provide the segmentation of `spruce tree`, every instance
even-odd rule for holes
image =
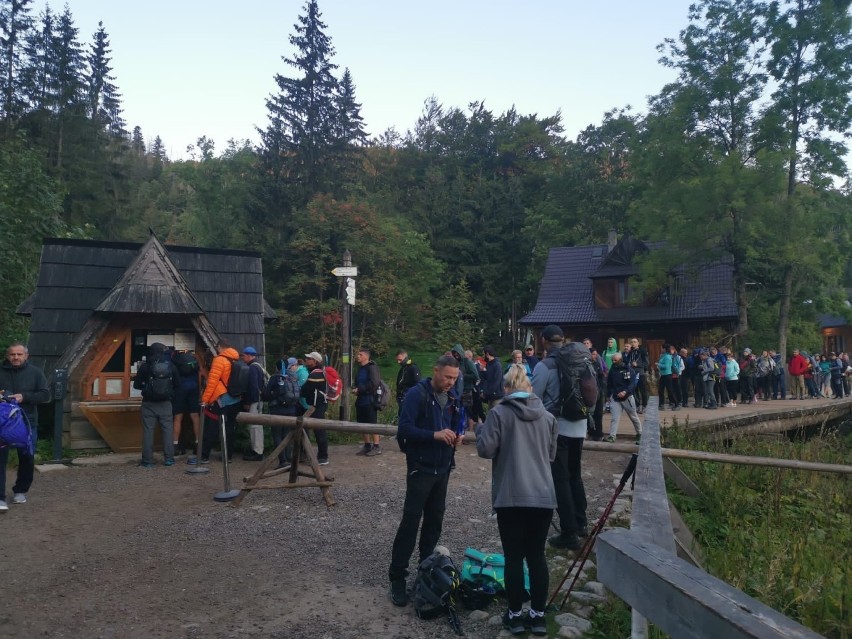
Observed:
[[[22,78],[21,73],[25,59],[24,53],[26,40],[33,26],[33,20],[30,14],[30,5],[32,0],[1,0],[0,5],[0,46],[2,50],[2,56],[0,60],[0,70],[2,70],[2,84],[3,116],[7,123],[7,128],[11,127],[13,121],[19,117],[23,108],[23,97],[21,87]]]
[[[285,63],[295,70],[295,76],[276,74],[275,79],[279,92],[266,99],[269,121],[266,131],[260,131],[262,144],[261,153],[267,170],[279,178],[286,174],[288,186],[295,189],[294,205],[302,207],[316,192],[334,192],[335,175],[331,171],[331,161],[337,149],[335,130],[339,125],[337,101],[338,82],[333,74],[337,66],[331,61],[334,51],[316,0],[308,0],[289,40],[296,50],[294,57],[282,57]]]
[[[93,36],[93,41],[87,59],[89,69],[87,79],[88,116],[96,123],[99,129],[103,128],[113,135],[121,138],[126,134],[124,121],[121,115],[121,96],[114,82],[115,78],[112,74],[109,39],[102,22],[98,22],[98,29]]]

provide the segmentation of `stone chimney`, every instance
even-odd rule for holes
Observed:
[[[607,253],[612,252],[616,245],[618,240],[617,233],[615,229],[610,229],[608,233],[607,246]]]

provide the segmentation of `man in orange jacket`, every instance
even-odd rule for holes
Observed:
[[[201,403],[205,418],[204,422],[201,464],[208,464],[210,452],[219,437],[219,419],[224,414],[226,421],[226,444],[229,460],[232,456],[235,442],[236,424],[236,417],[240,410],[241,397],[233,397],[227,393],[227,388],[230,377],[232,362],[240,358],[237,350],[231,347],[229,343],[221,339],[217,346],[217,355],[213,359],[208,376]]]

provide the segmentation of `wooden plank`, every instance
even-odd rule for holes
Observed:
[[[672,480],[681,491],[688,496],[694,498],[702,498],[703,496],[700,490],[694,482],[672,460],[664,455],[663,464],[663,469],[667,477]]]
[[[275,470],[270,470],[271,466],[278,461],[278,457],[292,441],[293,435],[292,430],[273,451],[267,458],[263,460],[253,475],[249,478],[244,478],[245,485],[241,490],[238,496],[230,503],[234,507],[239,507],[249,490],[253,489],[261,480],[267,477],[288,472],[283,469]]]
[[[327,481],[314,481],[316,482],[291,483],[267,485],[256,485],[252,487],[245,487],[242,489],[246,491],[253,490],[274,490],[281,489],[304,488],[311,488],[318,487],[322,489],[327,489],[333,485],[333,482]],[[328,505],[334,505],[333,503]]]
[[[597,576],[604,585],[673,639],[819,639],[819,635],[718,579],[693,566],[653,543],[649,543],[633,531],[614,529],[600,535],[597,544]]]

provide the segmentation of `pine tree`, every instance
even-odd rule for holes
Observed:
[[[278,177],[287,174],[287,182],[296,189],[295,205],[300,206],[306,203],[313,194],[324,191],[333,192],[336,179],[331,170],[331,161],[337,149],[335,130],[339,125],[336,100],[338,83],[332,72],[338,67],[330,61],[334,53],[330,38],[325,34],[326,24],[321,21],[321,14],[316,0],[308,0],[289,40],[297,50],[293,58],[283,57],[284,62],[298,71],[295,78],[276,73],[275,79],[279,92],[266,100],[269,122],[266,131],[260,131],[262,156],[267,169]]]
[[[131,147],[134,153],[141,156],[145,154],[146,150],[144,139],[142,132],[141,127],[137,125],[133,128],[131,140]]]
[[[30,14],[30,5],[32,0],[3,0],[0,4],[0,47],[2,47],[2,58],[0,62],[0,70],[2,70],[2,86],[3,116],[7,123],[7,128],[11,126],[14,120],[20,117],[23,106],[23,97],[21,87],[22,80],[21,73],[25,58],[24,54],[26,40],[33,26],[33,20]]]
[[[93,36],[93,41],[87,59],[89,70],[87,81],[88,107],[89,117],[96,122],[99,128],[103,127],[114,136],[122,137],[126,134],[124,121],[121,115],[120,94],[114,82],[115,78],[112,74],[109,39],[102,22],[98,22],[98,30]]]
[[[29,34],[25,44],[26,58],[27,62],[22,72],[24,98],[29,109],[37,111],[47,111],[50,107],[49,92],[54,83],[57,72],[56,65],[54,41],[55,17],[48,4],[39,16],[38,24]]]

